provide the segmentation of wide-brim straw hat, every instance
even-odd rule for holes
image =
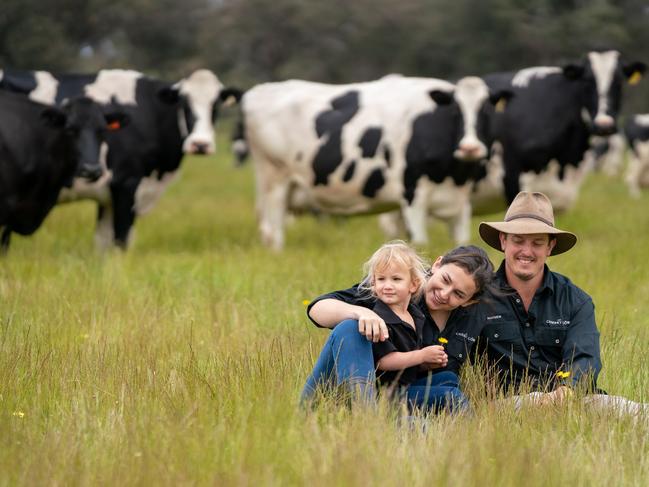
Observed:
[[[502,222],[481,222],[479,226],[479,234],[484,241],[493,248],[502,251],[499,236],[500,232],[519,235],[534,234],[549,234],[556,238],[556,243],[550,255],[558,255],[571,249],[577,243],[577,236],[573,233],[558,229],[554,225],[554,216],[551,202],[545,194],[537,192],[520,192],[511,203]]]

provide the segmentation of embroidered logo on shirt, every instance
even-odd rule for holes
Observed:
[[[551,325],[566,327],[571,324],[570,320],[560,319],[556,319],[558,320],[546,320],[546,324]]]
[[[456,332],[456,335],[461,337],[466,340],[471,342],[475,342],[476,340],[474,337],[470,336],[463,332]]]
[[[502,315],[494,315],[492,316],[487,316],[486,319],[489,320],[498,319],[502,318]]]

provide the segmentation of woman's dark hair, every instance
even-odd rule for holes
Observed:
[[[440,262],[441,265],[454,264],[463,269],[472,276],[478,289],[471,299],[480,299],[486,292],[491,293],[498,294],[498,289],[494,284],[494,267],[487,254],[484,249],[473,245],[459,246],[451,250],[444,255]]]

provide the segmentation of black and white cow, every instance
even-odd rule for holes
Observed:
[[[627,171],[625,178],[631,197],[640,198],[642,188],[649,188],[649,114],[638,114],[630,117],[625,125],[624,131],[629,146],[631,150]]]
[[[99,105],[87,98],[73,98],[58,108],[36,103],[18,94],[0,91],[0,209],[1,249],[3,253],[8,249],[12,232],[27,236],[36,231],[56,202],[61,188],[66,184],[70,184],[74,176],[93,181],[101,176],[100,147],[108,132],[124,126],[128,123],[128,117],[122,113],[104,113]]]
[[[346,215],[386,211],[401,208],[409,235],[415,243],[425,243],[427,239],[426,221],[429,214],[448,220],[456,241],[468,241],[471,211],[469,196],[475,179],[484,175],[483,160],[487,158],[492,140],[488,124],[496,103],[509,97],[509,92],[490,93],[483,81],[475,77],[464,78],[455,85],[446,81],[429,78],[413,78],[391,75],[376,81],[343,85],[331,85],[295,80],[257,85],[246,92],[242,100],[246,140],[255,163],[257,207],[262,241],[275,249],[283,248],[285,218],[288,207],[297,192],[306,206],[327,213]]]
[[[533,67],[516,72],[487,75],[483,78],[492,90],[509,88],[516,94],[504,113],[495,118],[494,130],[502,146],[504,192],[507,200],[511,201],[520,190],[533,190],[548,193],[556,210],[568,210],[575,202],[579,188],[592,163],[587,156],[590,135],[611,135],[617,131],[616,121],[620,109],[623,80],[635,81],[646,68],[644,63],[623,64],[617,51],[589,52],[584,63],[558,67]]]
[[[43,71],[0,73],[0,87],[25,93],[32,99],[54,105],[72,96],[84,95],[104,105],[121,108],[131,117],[129,128],[109,136],[106,160],[107,176],[97,183],[90,185],[83,181],[76,181],[72,189],[62,192],[60,202],[86,198],[95,199],[99,205],[96,239],[99,247],[105,248],[113,243],[123,248],[127,247],[135,217],[149,211],[176,174],[184,154],[209,154],[215,151],[214,126],[220,104],[232,96],[239,98],[238,90],[224,87],[215,74],[208,70],[198,70],[174,85],[148,77],[139,72],[126,70],[103,70],[91,75],[56,75]]]

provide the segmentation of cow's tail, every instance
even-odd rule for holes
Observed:
[[[243,117],[242,115],[236,123],[232,136],[232,151],[235,157],[234,163],[236,167],[242,166],[245,162],[249,154],[248,144],[245,138],[245,125]]]

